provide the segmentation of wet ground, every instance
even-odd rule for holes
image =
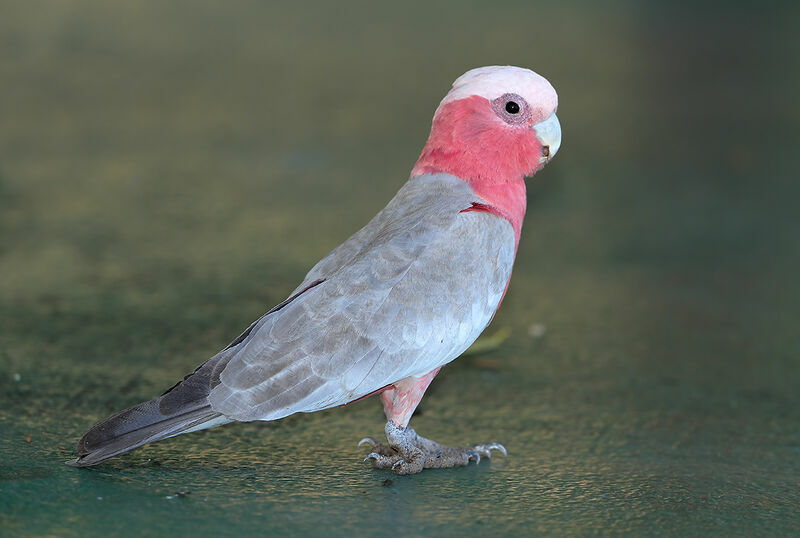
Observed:
[[[800,532],[800,248],[798,122],[798,8],[672,7],[634,3],[478,4],[420,2],[388,8],[369,3],[276,6],[198,2],[128,4],[4,2],[0,34],[0,535],[55,535],[421,535],[795,535]],[[65,467],[77,438],[99,418],[160,393],[290,292],[312,264],[375,214],[403,183],[427,135],[432,113],[454,78],[469,68],[496,62],[528,66],[548,77],[559,91],[564,143],[556,159],[529,184],[529,207],[508,297],[486,334],[507,333],[443,369],[412,421],[419,432],[443,442],[503,441],[510,455],[464,468],[399,478],[361,463],[360,437],[382,434],[383,414],[374,397],[341,409],[271,423],[232,425],[159,443],[90,470]]]

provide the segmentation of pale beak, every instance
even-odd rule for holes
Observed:
[[[554,157],[561,145],[561,129],[559,121],[555,112],[546,119],[534,125],[533,128],[535,130],[537,138],[542,143],[542,156],[539,160],[540,165],[548,162]]]

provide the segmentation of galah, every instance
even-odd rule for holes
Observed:
[[[267,312],[227,346],[162,395],[118,413],[92,427],[77,444],[78,458],[67,463],[77,467],[91,466],[151,442],[236,421],[275,420],[299,412],[313,412],[349,403],[379,393],[386,417],[386,446],[367,436],[359,443],[372,445],[365,461],[400,474],[413,474],[425,469],[461,466],[506,449],[497,442],[455,448],[444,446],[418,435],[408,424],[427,387],[442,367],[463,353],[489,324],[506,293],[519,241],[526,204],[525,177],[531,176],[556,155],[562,138],[556,113],[557,93],[545,78],[527,69],[509,66],[492,66],[473,69],[458,78],[435,112],[429,138],[406,183],[385,207],[366,225],[315,265],[288,298]]]

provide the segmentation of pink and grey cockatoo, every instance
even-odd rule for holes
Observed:
[[[358,444],[370,443],[372,452],[366,457],[378,468],[390,468],[399,474],[417,473],[423,469],[461,466],[505,449],[497,442],[452,449],[422,437],[409,427],[409,419],[438,370],[464,352],[489,324],[504,297],[510,278],[526,206],[525,178],[542,168],[558,151],[562,135],[556,114],[557,94],[546,79],[528,69],[506,66],[476,68],[459,77],[434,114],[430,136],[408,180],[386,207],[365,226],[316,264],[289,297],[262,316],[226,347],[161,396],[120,412],[94,426],[76,445],[81,457],[67,463],[76,466],[91,466],[151,442],[236,421],[275,420],[299,412],[311,412],[339,406],[379,393],[386,415],[387,446],[367,437]]]

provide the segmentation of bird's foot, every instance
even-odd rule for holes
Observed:
[[[391,420],[386,423],[385,431],[388,442],[388,446],[377,442],[374,438],[368,437],[361,440],[358,445],[369,444],[372,451],[366,456],[365,461],[372,460],[373,467],[383,469],[392,469],[397,475],[416,474],[426,468],[447,468],[468,465],[470,461],[480,462],[481,458],[491,458],[491,450],[497,450],[507,456],[507,450],[499,443],[489,443],[459,448],[445,446],[423,437],[418,434],[410,427],[403,428],[396,425]]]

